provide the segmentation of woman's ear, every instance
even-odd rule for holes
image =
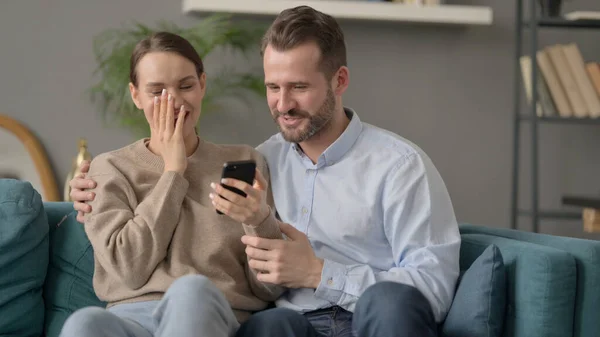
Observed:
[[[132,99],[134,103],[138,109],[143,110],[143,109],[142,105],[139,99],[139,91],[135,86],[134,84],[130,82],[129,85],[130,94]]]
[[[204,97],[206,90],[206,74],[207,73],[203,72],[200,77],[199,79],[199,83],[202,93],[202,97]]]

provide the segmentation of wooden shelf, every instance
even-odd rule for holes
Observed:
[[[597,209],[600,210],[600,196],[581,196],[567,195],[562,197],[562,203],[566,205]]]
[[[591,117],[573,117],[545,116],[539,117],[538,115],[537,120],[540,122],[546,123],[567,124],[593,125],[600,125],[600,117],[593,118]],[[519,117],[521,121],[527,121],[529,122],[533,120],[532,116],[530,115],[521,114]]]
[[[581,29],[600,29],[600,20],[569,20],[561,18],[542,18],[537,21],[537,27],[552,28],[558,28]],[[531,22],[523,22],[524,27],[531,28]]]
[[[491,7],[452,5],[422,6],[385,2],[330,0],[310,0],[306,1],[288,0],[183,0],[183,10],[185,14],[212,12],[257,15],[277,15],[284,9],[302,5],[307,5],[340,19],[383,21],[454,25],[491,25],[493,21],[493,13]]]
[[[581,220],[581,212],[568,211],[558,210],[538,210],[538,217],[541,219],[553,219],[574,220]],[[532,212],[529,210],[518,210],[517,214],[523,216],[531,216]]]

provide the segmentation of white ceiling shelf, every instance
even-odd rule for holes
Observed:
[[[368,20],[432,24],[463,25],[491,25],[493,20],[493,13],[491,7],[479,6],[447,5],[422,6],[388,2],[329,0],[310,0],[306,1],[288,0],[183,0],[183,12],[187,14],[215,12],[226,13],[256,15],[277,15],[284,9],[302,5],[308,5],[318,10],[331,15],[338,19]]]

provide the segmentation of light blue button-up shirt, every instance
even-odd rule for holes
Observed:
[[[276,302],[277,306],[304,312],[338,305],[352,312],[360,295],[370,286],[379,281],[392,281],[411,285],[420,290],[430,303],[437,322],[444,318],[451,304],[459,272],[460,235],[452,204],[443,180],[426,154],[415,145],[393,133],[362,122],[354,111],[346,108],[346,114],[352,119],[343,134],[320,156],[315,164],[304,154],[298,145],[284,140],[281,134],[274,135],[258,147],[268,162],[276,209],[282,221],[290,224],[307,235],[317,257],[324,259],[321,282],[317,289],[290,289]]]

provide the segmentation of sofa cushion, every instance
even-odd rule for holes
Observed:
[[[40,336],[42,332],[44,319],[44,307],[42,292],[48,261],[48,224],[41,197],[29,182],[7,179],[0,179],[0,314],[0,336]]]
[[[49,216],[50,230],[50,258],[47,279],[44,289],[44,295],[46,302],[46,313],[45,332],[47,337],[54,337],[58,336],[67,317],[76,310],[88,306],[97,306],[104,307],[105,303],[99,300],[95,294],[92,283],[94,268],[94,260],[92,247],[86,235],[82,224],[76,221],[76,214],[71,203],[46,203],[45,207]]]
[[[477,243],[467,241],[466,243],[461,245],[461,276],[454,299],[442,328],[442,335],[446,337],[501,337],[506,307],[506,279],[505,268],[501,253],[497,246]],[[477,253],[486,248],[471,264],[472,258],[471,253]]]
[[[504,261],[507,274],[507,305],[506,318],[504,324],[504,336],[525,337],[558,337],[571,336],[573,332],[573,315],[575,308],[576,278],[576,268],[574,259],[571,255],[558,249],[496,236],[481,234],[461,234],[462,245],[470,246],[495,244],[500,250]],[[461,255],[461,259],[469,257]]]

